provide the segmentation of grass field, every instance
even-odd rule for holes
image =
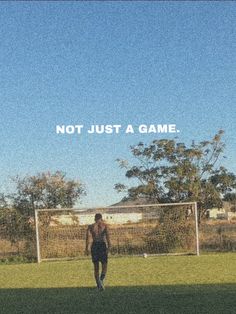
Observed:
[[[215,255],[189,256],[150,257],[146,259],[139,257],[110,258],[105,292],[99,292],[94,288],[93,271],[91,260],[85,260],[43,263],[39,265],[35,264],[0,265],[0,313],[6,314],[23,313],[62,313],[70,314],[77,313],[123,313],[131,314],[146,313],[189,313],[236,313],[236,254],[213,254]]]

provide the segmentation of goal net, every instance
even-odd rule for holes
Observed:
[[[126,206],[116,206],[101,208],[91,208],[86,210],[66,209],[39,209],[35,211],[36,225],[37,253],[39,263],[41,260],[84,257],[86,232],[88,225],[94,223],[94,217],[96,213],[101,213],[104,221],[108,224],[112,246],[110,256],[125,255],[139,255],[145,253],[150,255],[159,254],[195,254],[199,255],[198,230],[197,211],[196,203],[169,203],[167,204],[136,205]]]

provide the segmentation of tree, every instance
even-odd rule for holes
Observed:
[[[78,181],[66,179],[66,175],[62,171],[58,171],[54,173],[46,172],[48,173],[41,173],[35,176],[27,176],[23,178],[18,177],[14,178],[16,185],[16,192],[12,196],[13,207],[15,208],[23,215],[30,217],[34,216],[34,209],[45,208],[49,209],[51,208],[64,207],[71,208],[80,197],[85,194],[84,188],[82,184]]]
[[[13,247],[14,245],[17,250],[19,255],[21,253],[21,249],[22,245],[19,245],[23,242],[27,242],[27,234],[28,236],[28,241],[32,241],[32,230],[30,225],[20,213],[16,209],[12,207],[9,198],[10,197],[0,193],[0,231],[2,240],[8,240]],[[4,252],[4,243],[3,241],[2,248]]]
[[[78,181],[67,179],[64,173],[58,171],[54,173],[41,173],[35,176],[27,176],[23,178],[17,177],[13,179],[16,184],[16,192],[7,197],[0,195],[0,220],[2,235],[13,244],[18,246],[18,248],[23,245],[22,254],[30,259],[35,256],[35,239],[34,216],[35,209],[44,208],[72,207],[79,198],[85,194],[83,185]],[[44,219],[43,223],[45,226],[50,223],[51,215],[44,215]]]
[[[131,146],[131,152],[138,164],[131,165],[125,160],[118,159],[119,166],[126,171],[126,177],[129,179],[136,179],[140,184],[128,188],[124,185],[119,183],[114,186],[118,192],[127,191],[127,197],[132,199],[141,198],[145,198],[147,202],[152,203],[174,202],[197,201],[200,214],[199,218],[204,216],[207,209],[216,206],[221,206],[223,197],[226,193],[234,191],[236,184],[236,179],[235,175],[222,166],[218,166],[217,162],[222,155],[225,146],[222,140],[223,130],[219,130],[217,134],[210,140],[201,142],[197,144],[193,141],[190,148],[183,143],[179,143],[175,140],[162,139],[153,141],[149,146],[141,142],[135,146]]]

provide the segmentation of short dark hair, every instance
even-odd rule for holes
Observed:
[[[102,215],[100,213],[96,213],[98,214],[95,214],[95,221],[99,221],[97,220],[102,219]]]

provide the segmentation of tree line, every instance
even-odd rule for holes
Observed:
[[[155,140],[148,144],[141,142],[131,147],[132,161],[117,159],[120,168],[125,170],[125,178],[132,182],[129,186],[119,183],[115,184],[115,191],[126,193],[122,201],[142,199],[147,203],[170,203],[194,201],[198,202],[199,220],[205,216],[207,209],[222,206],[222,200],[236,202],[236,175],[224,167],[221,161],[224,156],[225,143],[223,141],[224,130],[219,130],[212,139],[202,141],[198,143],[194,141],[189,146],[174,139],[161,139]],[[87,193],[84,184],[77,180],[68,179],[63,171],[57,171],[53,173],[48,172],[22,178],[18,176],[13,179],[15,186],[15,191],[8,195],[1,193],[0,198],[0,226],[4,227],[9,239],[13,242],[18,241],[21,234],[33,234],[34,210],[41,208],[71,208]]]

